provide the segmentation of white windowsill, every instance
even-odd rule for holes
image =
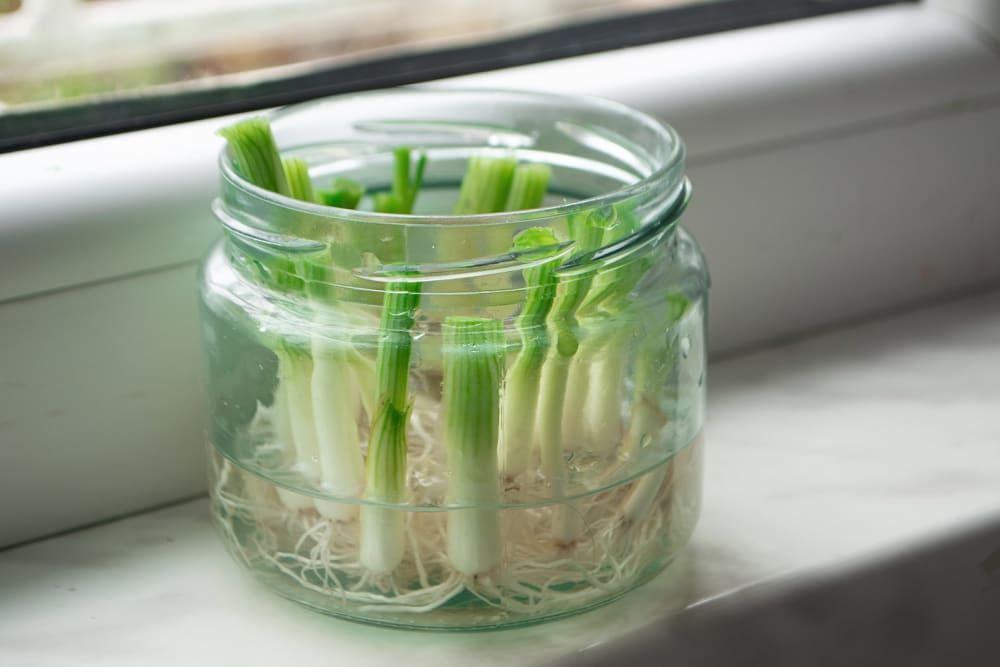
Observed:
[[[439,666],[445,664],[528,665],[606,642],[665,615],[758,582],[807,581],[810,576],[946,534],[970,522],[1000,518],[1000,459],[995,454],[1000,435],[995,408],[1000,399],[994,371],[1000,364],[1000,291],[993,292],[721,362],[712,366],[704,511],[690,548],[669,572],[610,606],[564,621],[494,634],[434,634],[372,628],[320,616],[274,596],[242,574],[211,531],[206,500],[194,501],[0,553],[0,663],[46,666],[220,664],[321,664]],[[909,599],[920,599],[918,582],[912,582]]]

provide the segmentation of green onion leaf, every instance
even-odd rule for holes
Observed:
[[[546,320],[556,294],[556,271],[558,259],[528,266],[523,272],[527,295],[517,322],[521,340],[521,348],[511,367],[504,395],[503,426],[500,447],[500,454],[504,475],[509,479],[521,474],[528,466],[533,439],[538,403],[540,378],[550,341]],[[531,228],[523,231],[515,237],[512,250],[519,253],[522,259],[536,262],[546,255],[538,253],[552,253],[558,246],[558,240],[550,228]]]
[[[517,163],[514,158],[499,158],[484,156],[475,156],[470,159],[463,179],[454,213],[458,215],[466,215],[499,212],[505,209]]]
[[[412,344],[411,331],[420,297],[421,283],[414,281],[401,280],[386,285],[381,320],[375,374],[375,399],[377,408],[370,428],[366,469],[366,498],[379,503],[400,503],[405,496],[407,439],[406,430],[409,415],[408,378]],[[402,513],[398,510],[368,505],[362,507],[361,561],[368,569],[377,573],[385,573],[394,569],[402,560],[405,548]]]
[[[315,202],[316,198],[312,182],[309,174],[308,165],[306,161],[300,158],[286,158],[282,160],[283,168],[288,184],[288,193],[292,198],[307,202]]]
[[[273,135],[268,120],[263,117],[251,117],[219,130],[218,134],[227,140],[229,149],[235,160],[238,173],[245,179],[261,188],[284,195],[290,195],[289,187]]]
[[[538,163],[526,163],[517,165],[503,211],[522,211],[540,207],[544,199],[551,176],[551,170],[547,165]]]
[[[345,178],[336,178],[333,182],[331,189],[319,192],[319,200],[325,205],[333,207],[348,209],[356,209],[364,195],[365,189],[363,185],[353,180]]]

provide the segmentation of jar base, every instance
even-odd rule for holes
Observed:
[[[650,566],[649,570],[623,588],[607,596],[573,608],[534,616],[477,617],[470,615],[452,620],[438,615],[428,619],[418,615],[402,615],[393,617],[382,614],[370,616],[330,608],[325,599],[317,601],[302,595],[300,591],[288,591],[283,581],[273,582],[270,578],[257,571],[250,573],[253,579],[282,598],[327,616],[360,624],[396,629],[436,632],[486,632],[531,626],[575,616],[603,607],[616,601],[660,575],[668,569],[678,556],[674,555],[662,563]],[[471,594],[467,594],[469,599],[476,599]]]

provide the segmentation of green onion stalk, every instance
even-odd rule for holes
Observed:
[[[376,397],[377,407],[370,426],[366,467],[366,501],[361,513],[361,563],[370,571],[382,574],[391,572],[402,561],[405,550],[404,515],[401,510],[383,507],[382,505],[403,503],[406,497],[407,426],[411,407],[408,395],[408,380],[412,343],[411,331],[420,296],[420,282],[402,280],[386,285],[376,362]]]
[[[551,229],[533,228],[521,232],[514,240],[512,251],[533,264],[522,271],[528,296],[518,318],[517,326],[521,336],[521,348],[511,368],[504,391],[499,456],[504,477],[511,480],[528,468],[533,441],[541,371],[549,345],[549,337],[545,321],[554,299],[556,284],[554,262],[538,262],[539,257],[530,252],[536,250],[554,249],[559,243]],[[454,211],[458,214],[477,214],[532,209],[542,205],[551,176],[551,170],[547,165],[530,163],[518,164],[515,159],[486,156],[476,156],[470,158]]]
[[[564,448],[569,451],[580,450],[590,450],[586,419],[580,412],[580,406],[584,406],[590,391],[591,373],[591,367],[594,363],[593,354],[594,346],[585,344],[585,340],[593,334],[587,332],[581,339],[581,346],[570,362],[567,383],[567,395],[565,400],[563,426],[563,438]]]
[[[324,336],[322,328],[337,320],[335,305],[328,293],[326,275],[331,263],[329,251],[300,255],[272,256],[264,261],[272,273],[281,278],[275,286],[307,300],[311,317],[316,322],[307,348],[282,342],[273,348],[279,361],[278,378],[274,406],[274,421],[278,437],[293,444],[298,466],[308,479],[319,480],[322,490],[333,495],[348,498],[359,496],[363,489],[364,471],[357,430],[358,402],[349,380],[355,373],[352,351],[343,344]],[[219,131],[228,142],[238,170],[243,177],[259,186],[296,199],[314,203],[318,201],[306,163],[300,159],[281,159],[266,118],[251,118]],[[303,509],[313,504],[323,516],[346,521],[353,513],[351,504],[321,500],[313,501],[305,496],[284,492],[281,500],[292,509]]]
[[[443,322],[443,429],[449,472],[448,503],[475,506],[448,512],[447,551],[450,562],[459,573],[472,576],[486,573],[498,566],[501,560],[501,541],[499,508],[500,494],[497,452],[500,412],[500,392],[505,363],[503,330],[499,321],[487,318],[449,317]]]
[[[407,447],[407,427],[411,406],[408,394],[409,367],[412,350],[412,329],[420,299],[421,283],[400,274],[399,279],[387,284],[383,302],[375,369],[375,407],[370,426],[366,467],[366,503],[361,510],[361,564],[375,574],[388,574],[402,562],[405,551],[404,515],[401,510],[382,506],[404,502],[406,497]],[[393,185],[391,192],[377,194],[374,199],[377,211],[406,214],[411,212],[422,181],[426,158],[421,154],[418,158],[415,171],[411,177],[411,148],[396,149]]]
[[[352,390],[350,380],[352,376],[351,352],[344,343],[326,335],[327,328],[336,324],[337,318],[336,310],[326,307],[327,287],[326,272],[332,261],[327,252],[321,260],[310,264],[306,294],[310,297],[315,326],[311,327],[311,343],[312,369],[309,401],[312,406],[314,427],[318,448],[321,487],[326,493],[345,498],[356,498],[362,493],[364,484],[364,466],[357,428],[358,394]],[[283,161],[292,197],[309,203],[317,201],[306,161],[294,158]],[[321,514],[331,519],[346,520],[353,518],[354,506],[348,503],[316,499],[315,506]]]
[[[550,320],[554,335],[554,341],[543,369],[537,415],[538,426],[537,433],[541,462],[541,470],[550,486],[550,493],[555,497],[564,496],[568,482],[568,472],[563,449],[563,415],[566,404],[567,385],[570,363],[579,348],[579,328],[575,313],[590,291],[594,276],[590,272],[577,275],[561,283],[550,314]],[[591,214],[578,214],[568,219],[570,236],[580,254],[598,248],[604,233]],[[568,545],[576,541],[580,529],[578,512],[572,504],[558,506],[553,514],[553,537],[557,543]]]
[[[321,191],[318,194],[319,202],[327,206],[336,207],[346,209],[357,209],[364,195],[365,189],[361,184],[346,178],[335,178],[330,189]]]
[[[370,422],[375,410],[375,361],[352,345],[347,350],[357,396],[361,401],[367,422]],[[334,179],[331,188],[317,192],[318,201],[327,206],[353,210],[359,207],[365,193],[364,185],[350,179],[339,177]],[[366,246],[365,239],[355,237],[360,236],[357,231],[352,231],[350,239],[331,246],[327,267],[331,267],[338,261],[346,265],[357,262],[362,251]],[[348,304],[338,304],[336,309],[331,309],[328,313],[331,323],[336,323],[338,313],[344,314],[350,308],[354,316],[366,320],[371,318],[367,313]],[[335,284],[335,279],[331,276],[328,268],[315,285],[322,287]],[[324,299],[329,302],[334,302],[334,297],[330,294]],[[370,322],[375,325],[377,320]]]
[[[310,383],[312,371],[312,359],[307,349],[296,348],[286,343],[280,343],[273,348],[278,360],[278,381],[274,405],[275,415],[274,420],[279,426],[276,435],[286,438],[285,443],[291,443],[295,456],[295,466],[304,478],[314,481],[319,478],[319,444],[313,420]],[[278,486],[279,495],[289,509],[306,509],[313,505],[312,499]]]
[[[417,196],[422,185],[427,159],[423,153],[414,154],[413,148],[403,146],[393,149],[393,175],[390,190],[375,192],[371,197],[373,208],[376,212],[392,214],[410,214],[416,202]],[[355,349],[352,359],[357,390],[370,425],[377,410],[375,379],[375,360]],[[355,209],[361,204],[366,189],[360,184],[348,178],[335,178],[332,189],[319,192],[319,199],[324,205]],[[348,242],[339,245],[336,249],[341,255],[350,256],[351,260],[356,260],[362,253],[372,250],[376,245],[373,232],[354,229]],[[399,251],[398,242],[402,241],[402,236],[395,234],[392,238],[396,245],[390,248],[383,243],[378,253],[392,255]],[[411,166],[415,158],[416,163],[411,172]]]
[[[499,453],[503,474],[509,482],[528,469],[533,445],[541,375],[550,344],[546,320],[554,300],[557,286],[555,271],[559,260],[547,260],[543,254],[541,261],[529,254],[518,254],[524,259],[535,263],[522,271],[527,294],[516,324],[521,340],[521,347],[511,366],[504,394],[503,418]],[[519,253],[556,247],[559,242],[550,228],[530,228],[520,233],[515,239],[513,249]]]
[[[313,418],[310,386],[313,363],[308,339],[286,333],[267,334],[265,341],[277,358],[277,380],[270,415],[276,441],[292,450],[295,469],[304,477],[312,482],[319,480],[319,446]],[[262,282],[286,294],[305,300],[307,255],[295,257],[271,255],[266,260],[254,262]],[[312,498],[278,486],[278,494],[285,505],[294,511],[313,507]]]
[[[406,548],[402,512],[378,505],[402,502],[405,498],[406,458],[406,425],[410,407],[405,396],[414,312],[419,303],[420,283],[406,280],[387,285],[376,368],[378,406],[370,431],[367,470],[367,499],[373,502],[362,509],[361,562],[370,572],[389,573],[401,562]],[[452,469],[450,492],[454,503],[470,502],[482,479],[492,480],[478,492],[487,495],[498,484],[496,458],[497,435],[475,430],[489,430],[489,414],[499,415],[499,384],[490,408],[483,401],[494,393],[488,386],[476,388],[450,386],[446,379],[445,428]],[[508,200],[517,166],[513,159],[471,158],[454,212],[462,215],[502,211]],[[457,570],[475,575],[499,561],[499,517],[488,513],[476,516],[484,522],[468,535],[463,534],[477,523],[465,512],[448,519],[454,527],[449,530],[449,554]],[[483,365],[484,350],[500,350],[491,328],[483,324],[466,331],[468,321],[452,320],[446,331],[453,348],[449,353],[452,378],[464,375],[467,366]],[[409,151],[402,149],[396,151],[393,190],[374,197],[376,211],[410,213],[422,178],[424,159],[419,158],[414,176],[411,180]],[[484,462],[484,455],[463,458],[460,452],[479,451],[491,436],[492,469],[473,470],[471,466]],[[470,396],[476,396],[477,413],[466,414],[473,404],[461,402]],[[486,418],[483,422],[463,426],[457,420]],[[484,339],[473,347],[476,337]]]
[[[608,321],[604,318],[588,317],[588,306],[601,291],[602,279],[595,287],[594,282],[598,272],[594,268],[589,274],[588,294],[578,310],[578,318],[586,323],[580,330],[579,347],[570,362],[563,418],[563,446],[569,450],[582,450],[599,456],[606,454],[602,438],[591,437],[590,422],[613,424],[607,431],[607,440],[617,443],[621,436],[620,417],[617,413],[609,415],[616,403],[610,401],[599,406],[588,405],[588,397],[598,392],[590,390],[592,382],[596,387],[605,387],[607,382],[620,382],[621,378],[614,375],[599,372],[609,366],[607,357],[625,358],[621,355],[602,355],[615,327],[599,326]],[[622,238],[618,211],[620,206],[609,209],[594,210],[589,213],[594,235],[600,234],[600,245],[608,245]],[[617,386],[605,388],[609,393],[618,391]],[[599,410],[600,415],[589,415],[588,410]],[[624,347],[628,341],[615,341]]]
[[[522,271],[527,296],[517,320],[517,326],[521,340],[521,348],[511,367],[504,396],[503,417],[499,455],[504,476],[510,481],[525,471],[529,465],[533,442],[541,372],[550,344],[546,321],[555,297],[557,260],[547,260],[544,253],[558,248],[558,239],[550,228],[531,228],[521,232],[515,237],[512,249],[520,259],[533,264]],[[542,204],[551,175],[550,167],[540,164],[517,165],[504,210],[513,211],[536,208]]]
[[[284,333],[268,334],[264,341],[277,357],[277,382],[270,414],[276,442],[291,448],[294,454],[294,467],[306,478],[314,482],[320,477],[318,440],[313,419],[310,384],[313,371],[313,362],[308,339]],[[306,277],[309,255],[293,257],[287,256],[270,256],[265,261],[254,261],[261,281],[283,293],[305,299]],[[313,507],[312,499],[279,486],[278,492],[284,504],[294,511]]]
[[[567,400],[563,421],[571,430],[572,438],[566,437],[568,442],[586,443],[586,448],[590,453],[603,457],[611,455],[622,441],[623,429],[621,409],[623,380],[632,344],[633,330],[622,323],[628,304],[628,295],[650,267],[650,260],[642,258],[626,259],[624,263],[597,273],[587,298],[580,308],[580,315],[587,323],[589,335],[581,340],[581,345],[571,370],[570,395]],[[620,204],[614,208],[613,219],[602,224],[605,228],[602,246],[616,243],[639,230],[639,221],[628,205]]]
[[[359,372],[364,375],[365,370],[358,360],[360,356],[347,343],[330,333],[340,319],[336,307],[329,307],[327,270],[330,264],[327,257],[324,262],[313,264],[312,279],[307,290],[313,302],[313,323],[311,330],[311,352],[313,367],[310,385],[315,427],[319,446],[319,461],[321,476],[321,487],[326,493],[343,498],[359,498],[364,489],[364,461],[361,453],[357,419],[360,409],[360,397],[355,388]],[[356,513],[355,506],[349,503],[317,499],[315,505],[318,511],[327,518],[346,521],[352,519]]]
[[[469,161],[460,189],[457,202],[453,212],[458,215],[467,215],[491,213],[510,210],[507,205],[518,166],[516,159],[485,156],[472,156]]]
[[[533,264],[523,271],[528,296],[516,323],[521,334],[521,348],[511,368],[501,401],[500,387],[504,369],[503,334],[499,321],[480,318],[447,318],[444,328],[444,429],[450,476],[448,498],[451,504],[496,505],[499,501],[499,458],[503,460],[504,476],[512,477],[526,469],[531,449],[540,372],[549,343],[545,320],[555,295],[555,263],[533,253],[555,250],[559,242],[550,228],[531,228],[516,235],[511,250]],[[549,166],[541,164],[518,164],[515,159],[481,156],[470,159],[455,208],[455,214],[475,214],[525,210],[541,207],[552,175]],[[467,575],[483,574],[497,566],[501,558],[499,511],[493,508],[455,510],[449,513],[448,555],[456,570]]]
[[[508,210],[507,205],[518,166],[517,160],[512,157],[500,157],[484,155],[470,157],[461,183],[457,200],[452,212],[459,216],[495,213]],[[457,239],[454,235],[447,235],[440,249],[443,255],[457,259],[488,256],[493,248],[509,244],[509,237],[502,226],[485,226],[476,232]]]
[[[288,340],[279,340],[271,347],[278,360],[277,383],[272,411],[277,436],[283,443],[291,443],[295,452],[296,466],[305,477],[312,480],[318,478],[318,445],[312,420],[309,381],[312,370],[312,360],[307,349]],[[236,164],[236,169],[245,179],[265,189],[288,196],[292,196],[289,180],[267,120],[263,118],[251,118],[220,130],[219,134],[225,138]],[[259,263],[263,273],[272,279],[273,285],[290,293],[300,292],[304,283],[294,263],[286,257],[271,256]],[[313,504],[310,498],[279,488],[282,501],[292,509],[303,509]]]
[[[625,456],[632,458],[638,456],[641,449],[655,442],[657,436],[669,421],[669,414],[662,408],[661,401],[664,384],[672,376],[677,376],[680,344],[677,327],[690,306],[690,301],[678,292],[667,295],[665,313],[651,322],[651,329],[637,353],[634,390],[632,419],[623,442]],[[672,466],[669,462],[635,482],[623,508],[623,519],[625,523],[632,523],[640,520],[647,514]],[[660,333],[665,328],[666,334]]]

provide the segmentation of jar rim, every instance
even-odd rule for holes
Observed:
[[[566,108],[586,108],[628,118],[644,129],[651,132],[661,143],[670,147],[668,155],[649,173],[615,190],[582,199],[522,211],[472,214],[401,214],[342,208],[299,200],[266,189],[249,182],[236,172],[227,146],[223,146],[218,158],[223,180],[266,204],[307,214],[315,218],[329,218],[404,227],[454,223],[458,219],[462,227],[501,225],[523,220],[526,215],[539,220],[568,216],[620,201],[647,196],[650,188],[673,185],[672,199],[683,196],[685,145],[673,127],[629,106],[603,98],[516,90],[481,88],[437,88],[426,86],[413,86],[386,90],[370,91],[314,100],[281,108],[263,115],[276,124],[286,118],[318,106],[348,102],[353,99],[418,95],[463,96],[503,96],[508,99],[521,98],[527,101],[556,103]],[[302,145],[282,146],[286,150],[295,150]]]

